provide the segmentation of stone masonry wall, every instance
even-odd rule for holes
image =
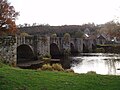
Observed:
[[[16,37],[10,36],[6,36],[8,37],[0,37],[0,56],[1,56],[0,60],[4,60],[4,62],[13,66],[16,66],[16,56],[17,58],[16,54],[17,42],[16,44],[17,40]]]

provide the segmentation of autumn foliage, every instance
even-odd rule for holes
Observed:
[[[15,35],[15,34],[17,30],[17,28],[15,22],[16,18],[19,14],[20,13],[16,12],[14,7],[10,5],[10,3],[6,0],[0,0],[0,35]]]

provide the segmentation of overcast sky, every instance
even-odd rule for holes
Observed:
[[[26,23],[30,24],[35,23],[43,24],[58,25],[79,25],[90,22],[90,23],[94,22],[96,24],[102,24],[106,22],[110,21],[114,19],[116,19],[116,17],[120,16],[120,0],[7,0],[12,3],[10,4],[13,5],[15,7],[16,11],[20,12],[20,16],[19,16],[17,21],[15,22],[18,24],[22,24]]]

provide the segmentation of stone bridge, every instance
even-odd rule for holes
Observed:
[[[20,63],[23,62],[34,61],[40,59],[38,58],[45,55],[49,55],[48,54],[52,56],[52,58],[58,58],[65,53],[74,54],[74,53],[89,52],[93,52],[94,49],[96,45],[96,40],[90,39],[74,38],[67,38],[67,39],[63,37],[54,37],[52,38],[44,36],[29,36],[25,37],[15,36],[8,36],[6,37],[0,37],[0,49],[1,59],[2,57],[5,61],[4,62],[8,63],[15,66]]]

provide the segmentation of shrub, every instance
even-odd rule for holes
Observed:
[[[49,54],[47,54],[42,57],[44,58],[51,58],[51,55]]]
[[[104,53],[105,52],[104,48],[96,48],[95,52],[98,53]]]
[[[74,73],[74,70],[70,69],[66,69],[65,71],[69,73]]]
[[[52,66],[53,70],[62,71],[64,71],[64,69],[63,69],[61,64],[52,64]]]
[[[41,59],[43,60],[45,64],[49,63],[51,59],[49,58],[45,58]]]
[[[98,74],[94,71],[88,71],[87,74]]]
[[[41,54],[40,58],[44,61],[45,64],[49,63],[51,59],[51,55],[47,54],[43,56]]]
[[[41,69],[44,70],[48,70],[52,71],[53,70],[51,65],[49,64],[44,64]]]
[[[64,71],[64,69],[63,69],[61,64],[52,64],[52,66],[49,64],[44,64],[41,69],[42,70],[46,70],[53,71],[51,70],[60,71]]]

